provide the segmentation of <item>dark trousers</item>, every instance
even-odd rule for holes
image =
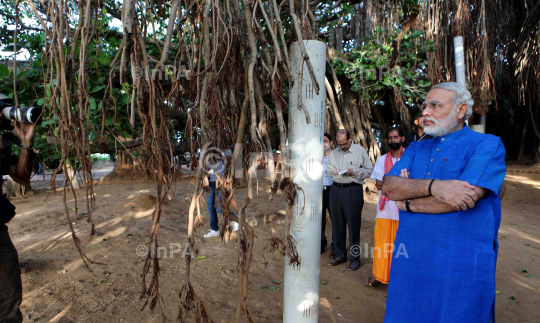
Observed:
[[[18,254],[10,239],[9,234],[5,225],[0,225],[0,322],[18,323],[24,321],[19,307],[22,301],[22,291],[21,272],[19,267]]]
[[[361,214],[364,202],[363,191],[363,185],[340,188],[334,185],[330,191],[330,210],[332,225],[332,238],[335,248],[336,256],[344,260],[347,260],[346,235],[348,226],[349,231],[349,247],[351,250],[353,246],[359,246],[360,242]],[[359,260],[359,255],[351,255],[351,261],[355,260]],[[357,247],[352,250],[358,250]]]
[[[324,250],[328,244],[327,239],[325,235],[326,223],[326,215],[327,209],[329,213],[330,211],[330,218],[332,217],[331,215],[329,199],[330,201],[330,191],[332,187],[333,186],[328,186],[326,190],[323,190],[323,194],[322,215],[322,221],[321,242],[321,250]],[[334,243],[332,240],[331,247],[332,252],[336,248],[334,247]]]
[[[220,214],[224,214],[221,208],[218,203],[217,209],[216,213],[216,182],[212,182],[210,181],[209,183],[210,191],[206,196],[207,208],[209,212],[210,224],[211,229],[215,231],[219,230],[217,213],[218,211]],[[218,198],[220,202],[221,200],[221,195],[219,191]]]

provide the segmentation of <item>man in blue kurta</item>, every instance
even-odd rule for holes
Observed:
[[[504,146],[498,137],[474,132],[465,125],[465,121],[471,115],[473,102],[470,92],[464,87],[453,82],[435,85],[428,94],[422,107],[424,119],[424,131],[436,138],[411,144],[402,157],[384,179],[382,193],[395,202],[400,210],[400,225],[396,236],[386,308],[385,322],[425,322],[494,322],[495,288],[495,273],[498,248],[497,235],[501,218],[500,193],[506,171]]]

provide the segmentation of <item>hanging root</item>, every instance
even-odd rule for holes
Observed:
[[[295,239],[289,234],[287,234],[287,254],[289,258],[289,265],[294,267],[298,270],[301,264],[301,258],[297,252],[296,243]]]
[[[283,257],[285,256],[287,252],[287,248],[285,244],[282,239],[277,238],[276,236],[272,236],[269,240],[265,246],[261,251],[261,256],[263,264],[264,264],[266,268],[269,262],[266,260],[265,255],[266,252],[271,253],[273,253],[277,251],[280,256]]]
[[[290,229],[292,216],[292,208],[298,196],[298,191],[302,191],[304,195],[304,204],[301,210],[298,215],[302,214],[304,210],[305,206],[305,194],[302,188],[296,184],[289,178],[284,178],[280,186],[281,190],[286,194],[288,206],[287,215],[286,240],[287,254],[289,258],[289,265],[299,268],[301,264],[301,259],[297,251],[296,244],[295,240],[290,233]]]
[[[212,323],[214,322],[211,317],[207,308],[203,301],[198,297],[193,288],[192,284],[188,281],[187,283],[183,285],[181,289],[179,294],[180,302],[179,309],[179,313],[177,321],[182,323],[187,322],[191,312],[195,318],[195,322],[200,323]]]
[[[268,225],[268,212],[269,206],[274,194],[278,192],[279,182],[276,177],[273,183],[271,188],[271,192],[268,199],[264,214],[264,226],[267,232],[271,237],[264,248],[261,251],[261,256],[265,267],[269,264],[265,257],[265,252],[273,253],[277,251],[281,257],[284,257],[287,249],[285,244],[282,239],[277,238],[269,228]],[[276,165],[275,170],[276,174],[281,162],[281,155]]]

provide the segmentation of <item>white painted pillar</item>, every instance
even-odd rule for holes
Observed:
[[[465,63],[464,54],[463,37],[459,36],[454,38],[454,50],[455,60],[456,78],[456,82],[466,87],[467,87],[465,73]]]
[[[289,156],[291,167],[291,179],[303,189],[303,193],[299,191],[296,203],[292,211],[291,234],[296,241],[301,263],[300,268],[290,267],[288,257],[285,258],[284,285],[284,302],[283,323],[313,323],[318,322],[319,307],[319,293],[322,203],[322,159],[323,155],[325,84],[326,52],[326,45],[322,42],[311,40],[304,42],[308,54],[314,69],[319,88],[319,95],[315,92],[307,66],[304,61],[301,101],[308,110],[311,122],[307,125],[305,112],[298,109],[298,75],[301,51],[298,42],[293,43],[291,47],[291,67],[294,80],[294,85],[289,94],[288,134],[289,150]]]
[[[456,82],[466,87],[467,87],[466,81],[465,70],[465,63],[464,52],[463,37],[459,36],[454,38],[454,50],[456,73]],[[481,116],[480,120],[480,124],[476,125],[468,125],[473,130],[481,133],[485,133],[485,116]]]

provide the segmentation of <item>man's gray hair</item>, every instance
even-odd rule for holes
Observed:
[[[454,102],[459,105],[465,102],[468,106],[468,110],[465,115],[465,121],[473,114],[472,108],[474,104],[471,93],[468,91],[466,87],[458,83],[454,82],[447,82],[441,83],[436,85],[432,87],[432,89],[439,88],[447,90],[454,92]]]

